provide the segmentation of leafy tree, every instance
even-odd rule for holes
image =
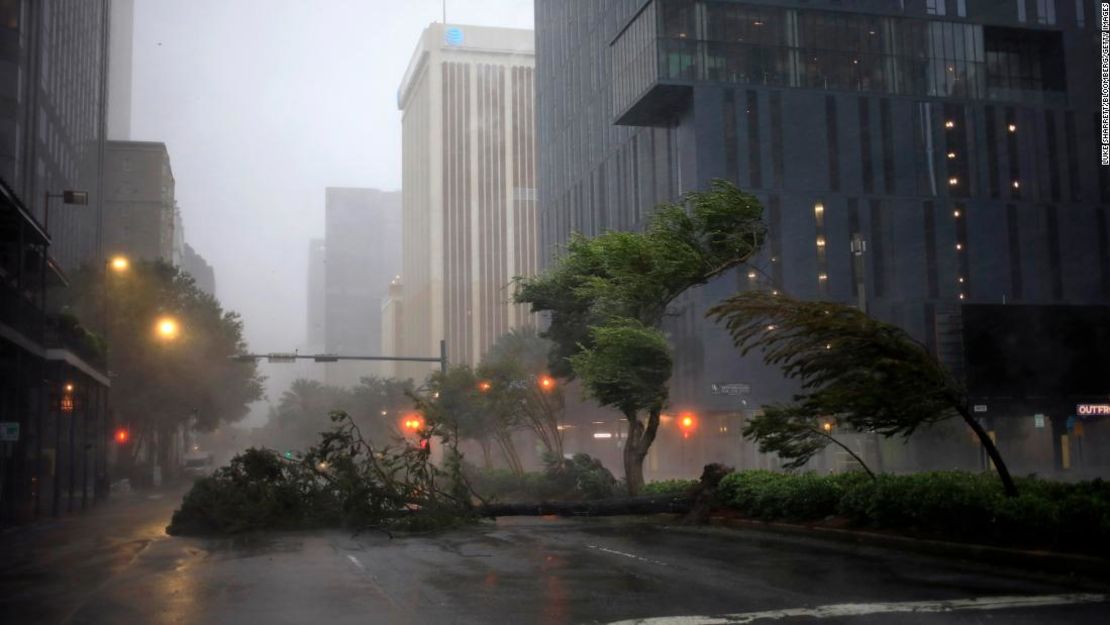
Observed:
[[[993,462],[1008,496],[1017,496],[1016,486],[995,444],[973,416],[966,392],[929,350],[899,327],[873,319],[855,308],[835,303],[802,301],[762,291],[750,291],[732,297],[712,308],[708,315],[724,321],[736,345],[745,354],[756,348],[762,350],[764,363],[780,367],[787,376],[800,380],[803,392],[790,404],[770,408],[771,417],[748,428],[750,433],[760,439],[762,448],[778,451],[783,457],[807,458],[817,451],[814,440],[789,433],[803,415],[830,415],[858,431],[908,437],[920,427],[958,416],[975,432]]]
[[[634,333],[647,343],[650,329],[659,330],[670,303],[688,289],[707,282],[749,260],[762,246],[766,230],[761,220],[762,208],[757,199],[725,181],[716,180],[709,191],[688,193],[680,203],[664,204],[649,218],[643,232],[607,232],[591,239],[576,233],[552,268],[536,278],[518,278],[516,301],[530,303],[532,311],[549,313],[550,324],[543,336],[554,342],[549,365],[553,374],[567,380],[575,377],[574,357],[593,348],[597,338],[608,334],[592,332],[593,328],[608,327],[627,339]],[[642,460],[653,441],[658,427],[658,412],[646,407],[646,423],[636,413],[626,412],[631,431],[644,433],[635,445],[625,445],[625,468],[634,468],[626,483],[634,495],[642,480]],[[661,380],[659,389],[646,395],[651,400],[631,399],[616,402],[653,407],[661,396],[660,408],[666,401],[670,364],[666,376],[660,376],[655,362],[629,361],[627,366],[644,369],[634,375],[641,380]],[[599,353],[592,357],[604,361],[617,360],[618,356]],[[591,370],[601,372],[604,368],[588,366],[588,360],[579,362]],[[642,327],[634,332],[628,322],[637,321]]]
[[[125,274],[107,274],[99,269],[83,268],[73,277],[75,287],[64,293],[70,309],[83,319],[105,318],[109,368],[113,375],[112,403],[119,420],[132,429],[135,450],[139,443],[156,444],[158,461],[166,463],[173,433],[182,426],[208,432],[222,422],[235,422],[246,416],[249,404],[262,396],[262,379],[253,364],[232,362],[229,357],[245,351],[242,320],[236,313],[223,310],[215,298],[197,288],[191,277],[162,262],[135,262]],[[157,321],[167,316],[175,319],[181,332],[175,339],[163,340],[155,331]]]
[[[491,385],[486,396],[496,411],[503,412],[507,422],[520,423],[531,429],[544,446],[549,457],[561,466],[564,453],[559,423],[564,407],[563,390],[548,373],[548,360],[553,344],[540,336],[534,327],[526,326],[512,330],[498,339],[483,358],[477,374]]]
[[[337,411],[343,411],[357,424],[364,435],[382,446],[400,434],[397,424],[404,412],[412,408],[413,403],[409,394],[413,388],[410,380],[402,381],[390,378],[363,377],[357,386],[350,388],[327,385],[315,380],[296,379],[283,394],[262,434],[267,443],[284,449],[300,449],[310,444],[329,425],[328,416]]]
[[[761,414],[748,421],[743,430],[743,436],[758,441],[760,452],[776,452],[784,462],[784,467],[792,469],[802,467],[816,454],[832,443],[838,446],[846,452],[874,479],[875,474],[859,456],[849,447],[824,430],[831,422],[806,411],[798,406],[769,405]]]
[[[271,418],[264,428],[268,443],[282,449],[299,449],[312,443],[329,425],[329,414],[333,411],[346,409],[352,403],[350,390],[327,385],[315,380],[297,379],[282,394]]]
[[[668,344],[661,332],[632,319],[613,319],[608,325],[592,328],[591,332],[592,346],[571,357],[572,369],[582,380],[587,390],[600,404],[618,409],[630,424],[623,457],[627,488],[632,495],[638,493],[644,482],[642,464],[659,426],[659,418],[667,399],[667,385],[673,365]],[[638,416],[644,412],[648,413],[646,423]]]
[[[487,387],[488,381],[482,380],[471,367],[464,365],[450,367],[446,373],[436,372],[429,377],[427,395],[420,402],[427,424],[455,433],[455,438],[473,440],[481,446],[485,467],[492,467],[492,446],[496,444],[509,468],[517,475],[523,474],[523,466],[512,440],[512,431],[517,423],[511,413],[498,409],[497,404],[485,395],[493,386]]]

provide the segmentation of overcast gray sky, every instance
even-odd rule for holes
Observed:
[[[308,238],[323,235],[323,197],[327,185],[400,189],[400,115],[396,108],[396,91],[420,33],[431,22],[441,20],[442,0],[135,0],[132,140],[164,141],[169,149],[188,242],[215,267],[218,295],[224,306],[244,315],[248,342],[257,350],[288,350],[304,340],[307,251]],[[456,0],[448,2],[447,17],[450,23],[533,28],[532,0]],[[268,371],[280,383],[289,373]],[[275,400],[281,388],[267,389]]]

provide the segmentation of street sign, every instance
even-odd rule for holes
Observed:
[[[1039,413],[1034,415],[1034,424],[1035,428],[1042,429],[1045,427],[1045,415]]]
[[[20,438],[20,422],[0,422],[0,441],[9,442],[17,442]]]
[[[978,404],[973,406],[973,412],[978,413],[983,413],[987,412],[988,407],[984,404]]]
[[[1098,416],[1110,416],[1110,404],[1078,404],[1076,408],[1077,415],[1081,417]]]
[[[297,354],[293,353],[272,353],[267,356],[268,363],[292,363],[296,361]]]
[[[747,394],[750,394],[751,388],[749,384],[741,383],[734,383],[730,384],[710,384],[710,390],[713,395],[722,395],[735,396]]]

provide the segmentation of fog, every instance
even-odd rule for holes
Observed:
[[[225,308],[242,313],[249,346],[256,351],[290,351],[304,340],[308,239],[324,235],[324,187],[343,186],[400,189],[400,114],[396,106],[396,92],[419,35],[429,23],[443,19],[440,0],[189,0],[136,0],[131,139],[165,142],[170,154],[187,240],[215,268],[218,296]],[[447,4],[447,20],[452,23],[532,28],[532,0],[464,0]],[[269,398],[276,403],[286,385],[305,368],[263,364]],[[266,405],[256,405],[246,425],[260,425],[265,419]]]

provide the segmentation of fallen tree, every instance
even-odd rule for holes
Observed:
[[[591,501],[571,502],[562,502],[556,501],[528,503],[491,503],[477,508],[478,515],[485,517],[523,516],[604,516],[670,513],[684,514],[692,509],[694,500],[687,496],[660,495],[652,496],[624,497]]]

